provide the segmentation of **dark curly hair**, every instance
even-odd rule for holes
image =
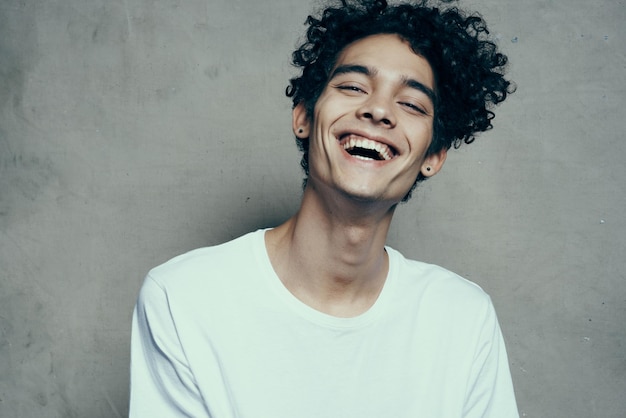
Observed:
[[[469,144],[475,140],[475,134],[492,128],[491,121],[495,116],[491,109],[506,98],[514,89],[512,84],[503,77],[508,58],[497,50],[496,44],[487,37],[489,33],[484,20],[477,14],[468,15],[454,6],[442,9],[428,5],[428,0],[389,6],[385,0],[341,0],[339,7],[329,7],[323,10],[320,18],[308,16],[306,40],[292,55],[293,64],[302,69],[301,75],[291,79],[285,93],[293,100],[293,107],[303,102],[308,116],[312,117],[314,107],[326,84],[340,52],[351,43],[371,35],[380,34],[396,34],[409,43],[413,51],[427,60],[434,71],[436,93],[433,138],[427,153],[432,154],[451,147],[457,148],[463,143]],[[304,171],[308,176],[308,139],[297,138],[299,148],[303,153],[301,164]],[[420,173],[415,183],[426,178]]]

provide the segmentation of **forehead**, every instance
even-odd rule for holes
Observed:
[[[360,39],[346,46],[339,55],[335,64],[335,68],[342,65],[363,65],[377,70],[377,74],[382,72],[385,76],[416,79],[428,87],[434,90],[434,74],[432,68],[426,59],[412,50],[408,42],[394,34],[377,34]]]

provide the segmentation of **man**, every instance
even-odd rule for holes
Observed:
[[[408,197],[415,184],[439,172],[450,146],[472,141],[474,133],[492,127],[490,106],[505,99],[510,84],[501,76],[506,60],[485,37],[484,21],[453,9],[440,10],[422,5],[388,7],[384,1],[343,2],[339,7],[326,9],[319,20],[309,16],[307,40],[294,54],[294,63],[302,68],[302,75],[291,80],[287,93],[294,100],[293,129],[303,153],[302,164],[307,175],[301,206],[292,218],[276,228],[256,231],[220,246],[195,250],[150,271],[139,296],[133,323],[130,414],[134,417],[367,418],[396,417],[518,417],[503,340],[490,299],[479,287],[439,267],[409,260],[384,244],[396,205]]]

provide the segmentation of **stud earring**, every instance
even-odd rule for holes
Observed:
[[[301,128],[299,128],[298,131],[298,133],[302,134],[303,133],[303,129]]]
[[[433,169],[429,166],[427,166],[426,169],[427,172],[429,172]]]

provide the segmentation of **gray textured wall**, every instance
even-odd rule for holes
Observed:
[[[290,103],[282,94],[292,70],[287,61],[311,6],[310,0],[243,1],[239,0],[1,0],[0,5],[0,417],[118,417],[127,414],[130,311],[146,270],[186,250],[227,240],[257,227],[277,224],[295,210],[300,196],[299,158],[290,133]],[[519,89],[499,110],[495,128],[471,146],[452,153],[441,175],[423,185],[411,202],[400,208],[389,242],[408,256],[443,265],[481,284],[493,297],[507,341],[520,410],[524,417],[624,417],[626,413],[626,239],[626,142],[624,137],[626,97],[626,6],[624,1],[475,0],[460,4],[481,10],[511,61],[510,73]]]

